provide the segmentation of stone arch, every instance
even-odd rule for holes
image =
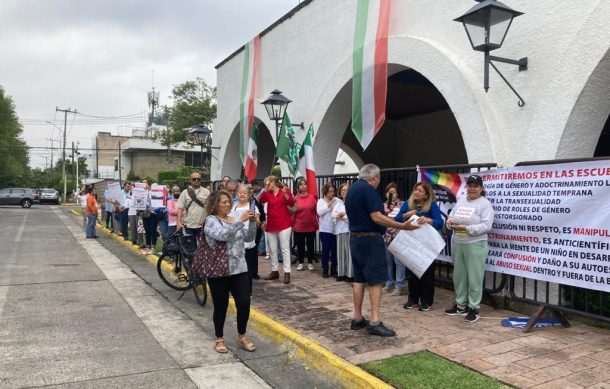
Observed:
[[[456,123],[464,143],[467,162],[494,162],[496,153],[502,153],[500,141],[492,141],[493,134],[489,132],[489,126],[481,107],[488,104],[477,100],[476,94],[471,89],[469,80],[472,76],[432,42],[405,36],[390,37],[389,63],[389,76],[405,70],[412,69],[429,81],[443,96]],[[332,174],[335,156],[351,119],[351,58],[347,58],[330,79],[317,101],[314,113],[314,123],[319,123],[314,148],[316,158],[316,168],[322,174]]]
[[[560,159],[569,158],[586,158],[594,156],[599,142],[603,141],[606,137],[601,137],[602,131],[610,118],[610,49],[608,49],[587,80],[570,114],[560,140],[556,157]]]
[[[262,178],[267,176],[271,171],[275,149],[275,144],[268,128],[262,121],[255,117],[254,123],[258,125],[259,134],[257,139],[258,149],[258,170],[257,178]],[[222,160],[220,176],[227,175],[236,178],[241,177],[243,170],[239,153],[239,138],[240,132],[238,122],[234,127],[225,146],[225,151]]]

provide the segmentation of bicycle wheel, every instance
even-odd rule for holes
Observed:
[[[175,260],[173,260],[169,257],[162,255],[157,262],[157,270],[160,277],[166,285],[174,289],[182,291],[189,290],[192,286],[189,281],[186,270],[182,265],[182,259],[180,255],[175,256]]]
[[[195,274],[193,284],[193,291],[197,302],[201,307],[205,306],[207,302],[207,286],[206,277]]]

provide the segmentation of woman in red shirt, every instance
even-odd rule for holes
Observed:
[[[282,252],[284,276],[284,284],[290,284],[291,263],[290,256],[290,238],[292,230],[292,219],[288,207],[292,207],[296,202],[289,189],[275,176],[269,176],[264,181],[265,191],[260,194],[259,200],[262,204],[267,203],[267,208],[266,231],[269,245],[268,250],[271,260],[272,270],[270,274],[263,279],[268,280],[279,279],[277,246],[278,248],[278,241]]]
[[[307,182],[305,179],[299,179],[297,187],[299,192],[295,195],[297,207],[294,217],[294,238],[297,246],[298,254],[298,262],[297,271],[304,270],[304,263],[305,253],[307,253],[308,263],[308,268],[310,271],[314,270],[313,262],[314,260],[314,246],[316,235],[316,231],[318,230],[317,199],[315,195],[308,193]]]

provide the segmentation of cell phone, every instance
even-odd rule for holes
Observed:
[[[393,194],[391,191],[388,195],[388,204],[387,202],[388,207],[390,207],[392,203],[393,198]]]
[[[255,212],[256,208],[256,204],[254,200],[251,200],[250,203],[250,211]]]

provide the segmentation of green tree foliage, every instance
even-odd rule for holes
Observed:
[[[217,93],[216,88],[208,85],[203,79],[198,77],[194,80],[184,82],[174,86],[169,97],[174,101],[174,105],[170,107],[166,106],[164,110],[168,124],[168,130],[158,133],[154,139],[168,148],[186,140],[186,135],[185,128],[201,125],[210,125],[216,117],[217,108],[216,105],[216,97]]]
[[[15,186],[31,186],[30,182],[31,174],[29,166],[29,160],[28,149],[25,141],[20,138],[22,131],[22,127],[18,120],[14,104],[11,98],[5,94],[4,90],[0,85],[0,187]]]

